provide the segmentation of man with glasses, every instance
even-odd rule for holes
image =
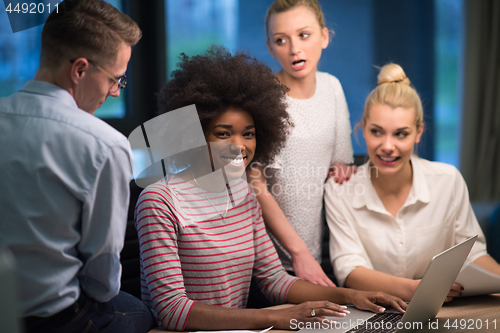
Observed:
[[[125,74],[131,54],[131,47],[141,39],[141,32],[136,23],[112,6],[102,0],[65,0],[49,16],[43,29],[40,65],[35,77],[19,91],[8,97],[0,99],[0,172],[3,181],[0,193],[0,250],[7,248],[13,253],[16,265],[20,314],[28,332],[146,332],[156,325],[156,320],[143,302],[130,295],[119,291],[121,272],[119,255],[123,246],[129,202],[129,183],[132,176],[130,146],[124,136],[93,115],[109,96],[117,97],[126,84]]]

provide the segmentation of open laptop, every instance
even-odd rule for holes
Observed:
[[[315,329],[304,328],[299,331],[305,333],[323,333],[328,328],[328,333],[359,332],[385,332],[408,333],[428,327],[430,320],[436,316],[468,255],[478,235],[476,235],[433,257],[425,272],[423,277],[404,315],[398,312],[389,310],[382,314],[375,314],[371,312],[356,309],[355,307],[349,306],[350,314],[342,318],[334,317],[329,317]],[[336,324],[327,323],[328,320],[336,321]]]

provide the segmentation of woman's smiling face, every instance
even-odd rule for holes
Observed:
[[[405,168],[410,166],[409,162],[414,150],[414,145],[419,142],[423,131],[423,124],[417,130],[415,116],[415,112],[413,108],[404,108],[400,107],[394,108],[390,106],[376,103],[369,109],[369,115],[363,127],[363,135],[365,139],[370,160],[378,169],[380,174],[385,175],[393,175],[399,173]]]
[[[223,113],[209,123],[206,135],[206,140],[209,145],[210,156],[213,168],[215,170],[222,168],[229,179],[235,179],[241,177],[252,160],[255,154],[256,144],[255,126],[253,119],[249,113],[240,108],[230,107]]]

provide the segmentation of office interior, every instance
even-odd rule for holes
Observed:
[[[489,252],[500,261],[500,218],[500,0],[320,0],[331,35],[330,45],[323,53],[318,69],[335,75],[342,84],[350,111],[352,127],[361,120],[365,98],[375,85],[378,68],[391,61],[402,66],[423,100],[426,129],[418,150],[419,156],[432,160],[453,164],[461,171],[468,185],[475,213],[489,240]],[[274,72],[280,69],[278,62],[270,56],[265,43],[264,15],[272,0],[114,0],[110,2],[133,18],[143,31],[143,38],[134,48],[127,73],[129,83],[118,101],[110,99],[96,115],[127,136],[136,128],[157,115],[156,94],[169,79],[181,52],[190,56],[203,53],[211,44],[222,44],[233,52],[243,50],[269,65]],[[9,95],[34,76],[38,65],[41,26],[17,33],[9,31],[8,20],[0,15],[0,97]],[[138,243],[133,221],[133,207],[141,189],[132,180],[131,187],[132,192],[126,243],[122,256],[123,270],[123,289],[139,297],[139,282]],[[360,130],[354,130],[352,138],[357,163],[365,161],[366,150]]]

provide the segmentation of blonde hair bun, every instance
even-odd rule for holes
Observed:
[[[377,78],[378,80],[378,85],[389,83],[399,83],[407,85],[410,85],[410,82],[401,66],[393,63],[390,63],[385,65],[381,68],[380,72]]]
[[[367,98],[365,104],[362,122],[363,128],[366,124],[371,108],[375,104],[387,105],[393,108],[403,108],[414,109],[415,115],[415,121],[417,129],[420,129],[423,123],[423,110],[421,100],[417,92],[410,84],[410,82],[401,66],[393,63],[389,63],[381,68],[378,78],[378,86],[374,88]]]

